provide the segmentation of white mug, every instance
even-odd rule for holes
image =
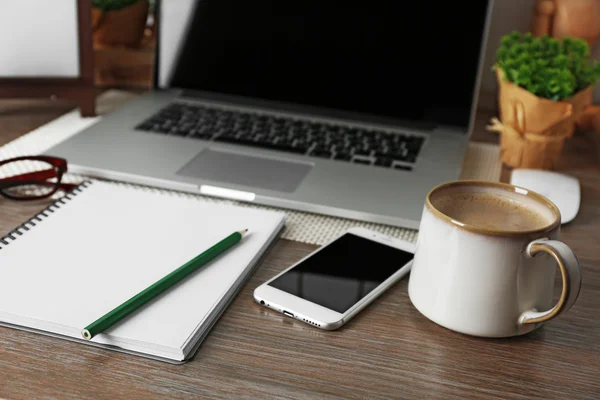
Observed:
[[[429,319],[449,329],[471,335],[486,337],[506,337],[520,335],[530,332],[571,307],[578,296],[581,284],[580,268],[576,256],[568,246],[558,240],[561,219],[559,209],[545,197],[525,189],[502,183],[475,181],[458,181],[439,185],[430,191],[426,199],[408,288],[411,301],[416,308]],[[451,191],[464,190],[481,191],[511,198],[542,213],[551,223],[540,229],[525,231],[504,231],[478,228],[450,218],[435,207],[436,198]],[[552,304],[556,263],[562,275],[562,291],[557,304]]]

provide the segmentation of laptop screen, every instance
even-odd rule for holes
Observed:
[[[345,2],[321,0],[290,1],[272,0],[201,0],[197,4],[172,74],[171,87],[258,99],[287,104],[308,106],[388,119],[457,127],[466,130],[469,124],[484,32],[488,1],[466,3],[445,0],[407,3],[387,1]]]

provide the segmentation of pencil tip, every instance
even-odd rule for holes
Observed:
[[[245,230],[239,231],[239,232],[243,237],[248,231],[248,229],[243,229]]]

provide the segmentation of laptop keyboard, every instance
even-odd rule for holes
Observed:
[[[424,137],[390,133],[382,130],[357,128],[334,124],[246,112],[226,110],[199,105],[172,103],[138,125],[135,129],[168,135],[249,146],[265,149],[274,150],[314,157],[402,170],[412,170],[424,141]]]

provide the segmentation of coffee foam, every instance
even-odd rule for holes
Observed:
[[[450,218],[462,224],[466,224],[481,229],[511,232],[538,230],[550,226],[556,217],[552,211],[547,205],[532,197],[495,187],[463,187],[459,186],[445,188],[434,194],[431,199],[431,203],[436,209]]]

